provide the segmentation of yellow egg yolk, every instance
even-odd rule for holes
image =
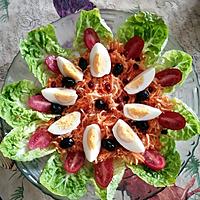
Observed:
[[[120,123],[117,128],[117,133],[119,138],[124,141],[128,143],[132,142],[134,139],[133,131],[130,127],[121,125]]]

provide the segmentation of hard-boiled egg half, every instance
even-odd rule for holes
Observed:
[[[109,54],[106,48],[100,43],[96,43],[93,47],[90,53],[90,59],[89,57],[90,66],[90,70],[93,77],[103,77],[105,75],[110,73],[111,69],[111,62]]]
[[[53,103],[55,103],[66,106],[70,105],[74,105],[78,97],[75,90],[71,89],[59,88],[46,88],[41,91],[41,92],[44,97],[49,101]]]
[[[115,123],[115,124],[112,129],[113,133],[114,136],[119,143],[126,149],[133,152],[138,153],[143,153],[145,150],[145,148],[142,142],[138,136],[131,128],[126,122],[120,119]]]
[[[81,117],[81,116],[80,112],[74,111],[76,112],[74,112],[67,114],[49,126],[48,131],[53,134],[56,135],[61,135],[72,132],[72,131],[76,129],[80,123]]]
[[[83,74],[80,70],[76,68],[72,62],[62,57],[58,56],[57,59],[57,64],[60,71],[64,77],[68,77],[72,78],[76,81],[79,82],[77,81],[82,81],[83,79]]]
[[[87,126],[84,132],[83,137],[83,147],[86,157],[89,162],[91,162],[95,161],[100,151],[101,145],[101,131],[99,125],[95,124],[90,124],[92,125]]]
[[[153,80],[155,76],[155,69],[153,68],[149,68],[151,69],[148,69],[144,71],[133,79],[132,81],[127,84],[124,88],[125,91],[129,94],[135,94],[143,90],[148,87]]]
[[[145,121],[153,119],[157,117],[162,113],[159,109],[143,104],[135,103],[131,103],[133,104],[125,104],[123,110],[125,117],[129,118],[136,121]]]

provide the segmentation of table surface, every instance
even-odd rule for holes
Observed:
[[[153,11],[164,17],[165,21],[168,23],[171,33],[180,44],[184,50],[193,56],[193,61],[197,68],[199,76],[200,74],[200,0],[173,0],[169,1],[165,0],[141,0],[136,1],[128,0],[100,0],[102,1],[92,0],[93,3],[99,8],[109,8],[130,11],[135,8],[139,8],[143,10]],[[20,39],[24,37],[27,33],[29,31],[44,24],[47,24],[60,18],[57,13],[53,5],[53,0],[5,0],[0,2],[0,89],[3,84],[6,73],[13,59],[19,50],[18,46]],[[12,162],[4,158],[0,154],[0,168],[0,180],[0,199],[6,200],[11,199],[11,196],[19,189],[22,199],[27,200],[53,200],[49,196],[45,195],[35,187],[22,177],[20,177],[20,172],[17,171],[15,166],[13,166]],[[5,5],[5,9],[1,9],[1,3]],[[192,199],[199,199],[200,197],[196,197]]]

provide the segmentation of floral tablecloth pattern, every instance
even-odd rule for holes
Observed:
[[[18,46],[20,39],[24,37],[27,33],[29,31],[37,27],[51,22],[57,20],[61,17],[82,8],[87,9],[91,8],[95,5],[99,8],[109,8],[130,11],[136,8],[143,10],[153,11],[164,17],[169,25],[171,33],[180,44],[184,50],[192,55],[200,77],[200,0],[173,0],[169,1],[165,0],[140,0],[136,1],[130,0],[100,0],[85,1],[75,0],[62,1],[56,0],[0,0],[0,88],[2,87],[7,71],[14,57],[19,50]],[[52,200],[52,198],[44,194],[38,189],[26,180],[16,168],[13,162],[5,158],[0,153],[0,200]],[[200,144],[192,154],[190,159],[181,175],[178,179],[176,185],[168,188],[157,196],[150,199],[161,199],[165,200],[169,199],[173,200],[178,199],[185,199],[185,197],[195,200],[200,199],[200,172]],[[61,12],[60,8],[66,10]],[[169,194],[177,194],[173,196]]]

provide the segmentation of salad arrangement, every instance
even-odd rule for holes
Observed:
[[[116,190],[127,168],[131,169],[133,173],[148,183],[157,187],[171,186],[175,181],[180,169],[181,161],[175,145],[175,140],[186,140],[200,133],[200,123],[198,118],[191,109],[179,99],[170,99],[166,94],[173,91],[176,87],[181,85],[192,70],[192,57],[181,50],[172,50],[162,53],[168,37],[168,29],[164,21],[154,13],[144,12],[139,12],[129,17],[119,28],[117,34],[113,36],[112,31],[101,17],[98,8],[90,11],[82,11],[76,25],[76,35],[73,42],[73,49],[64,49],[58,44],[53,25],[44,26],[30,32],[26,38],[20,42],[20,49],[22,56],[26,61],[30,70],[41,84],[38,88],[31,80],[22,80],[4,87],[0,96],[0,116],[13,128],[4,138],[0,145],[0,151],[7,157],[17,161],[28,161],[52,154],[42,172],[40,178],[40,183],[54,194],[65,196],[70,199],[79,199],[86,193],[88,184],[93,184],[98,197],[102,199],[113,199]]]

